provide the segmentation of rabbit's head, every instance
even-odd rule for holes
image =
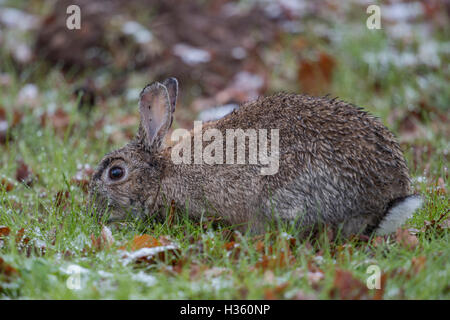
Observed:
[[[90,183],[89,198],[95,213],[99,218],[106,213],[108,217],[107,222],[125,220],[131,217],[140,217],[150,214],[154,206],[159,192],[161,179],[164,171],[164,162],[161,153],[163,140],[172,123],[176,103],[178,88],[178,81],[174,78],[169,78],[161,83],[155,82],[145,87],[140,94],[139,107],[141,120],[136,138],[122,148],[105,155],[98,165]]]

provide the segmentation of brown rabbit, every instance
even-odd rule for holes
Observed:
[[[263,232],[268,221],[278,220],[294,223],[299,232],[310,232],[324,223],[345,236],[357,233],[370,234],[376,231],[379,235],[393,232],[420,207],[422,201],[419,196],[411,195],[408,169],[399,146],[391,132],[376,118],[356,106],[335,99],[319,98],[302,95],[281,93],[245,104],[222,119],[204,124],[200,131],[194,131],[180,139],[172,147],[163,147],[163,141],[172,123],[177,98],[178,84],[176,79],[170,78],[161,83],[156,82],[144,88],[140,95],[139,106],[141,121],[136,138],[120,149],[106,155],[97,168],[90,185],[90,197],[100,215],[108,212],[110,221],[124,220],[130,215],[134,217],[148,217],[154,215],[164,215],[164,207],[173,201],[177,207],[187,211],[192,218],[198,218],[205,214],[219,216],[227,223],[247,228],[254,232]],[[195,154],[198,147],[206,149],[211,143],[206,139],[196,141],[196,134],[204,134],[211,129],[225,137],[230,129],[274,131],[279,135],[268,135],[267,142],[279,149],[271,149],[270,155],[278,158],[274,172],[262,175],[263,163],[222,164],[199,162]],[[239,147],[244,147],[246,156],[250,159],[250,139],[244,139],[231,154],[234,158]],[[174,154],[187,161],[179,163],[174,160]],[[226,148],[225,140],[214,146]],[[214,149],[213,155],[219,155],[222,151]],[[224,153],[223,158],[230,156]]]

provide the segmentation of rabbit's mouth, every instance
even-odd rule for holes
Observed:
[[[104,196],[100,193],[93,193],[89,200],[90,206],[90,214],[100,223],[104,223],[108,224],[112,223],[119,222],[134,220],[141,217],[143,215],[138,208],[136,208],[119,204],[115,201]]]

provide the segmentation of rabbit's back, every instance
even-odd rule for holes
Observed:
[[[409,183],[408,170],[400,148],[393,135],[378,119],[355,106],[335,99],[317,98],[301,95],[282,93],[248,103],[228,116],[210,125],[224,132],[228,129],[279,129],[279,171],[273,175],[262,176],[253,189],[259,191],[255,203],[262,214],[270,216],[275,212],[281,218],[290,220],[300,218],[301,225],[312,225],[319,221],[335,224],[343,221],[351,234],[363,225],[375,227],[383,217],[390,202],[409,193]],[[247,175],[255,178],[256,171],[239,173],[243,180]],[[252,190],[247,191],[252,194]]]

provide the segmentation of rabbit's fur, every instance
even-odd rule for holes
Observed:
[[[319,225],[324,224],[341,231],[343,235],[362,233],[369,234],[377,230],[381,233],[388,233],[394,230],[420,206],[420,197],[410,196],[410,182],[406,163],[395,137],[378,119],[359,108],[337,99],[317,98],[304,95],[281,93],[247,103],[220,120],[204,124],[202,129],[215,128],[225,135],[225,129],[279,129],[279,171],[272,175],[261,175],[259,164],[175,164],[171,159],[171,147],[164,147],[162,142],[171,125],[177,97],[178,83],[173,77],[161,83],[155,82],[142,90],[139,104],[141,119],[140,127],[135,139],[122,148],[105,155],[92,178],[90,195],[99,213],[109,212],[109,221],[126,219],[127,215],[148,217],[154,214],[164,215],[167,204],[173,203],[194,218],[198,218],[205,214],[220,216],[224,222],[257,232],[263,232],[267,222],[278,220],[295,223],[299,232],[310,232]],[[124,176],[115,182],[109,176],[109,169],[119,166],[125,171]],[[204,147],[211,142],[204,142]]]

